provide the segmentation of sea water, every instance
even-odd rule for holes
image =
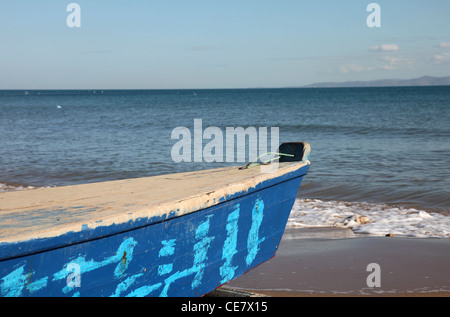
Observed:
[[[0,191],[4,191],[97,182],[244,164],[239,162],[174,162],[170,152],[177,140],[171,138],[172,131],[179,126],[193,129],[195,119],[201,119],[204,127],[213,126],[225,131],[226,127],[279,127],[279,142],[296,141],[308,141],[312,147],[310,172],[304,179],[288,223],[289,227],[345,226],[358,233],[379,235],[389,233],[406,236],[427,237],[450,237],[450,86],[436,87],[345,88],[305,89],[237,89],[205,90],[0,90]],[[356,214],[367,217],[370,222],[362,224],[354,221]]]

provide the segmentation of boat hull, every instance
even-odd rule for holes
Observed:
[[[254,268],[275,255],[303,177],[309,169],[309,144],[291,143],[287,152],[299,152],[301,162],[287,162],[272,176],[258,174],[258,170],[221,169],[126,181],[29,192],[5,194],[1,197],[3,203],[0,248],[0,296],[97,296],[127,296],[131,297],[154,296],[168,297],[201,296]],[[184,199],[176,198],[171,204],[163,200],[143,210],[150,201],[158,200],[159,193],[185,192],[191,193]],[[188,190],[191,184],[198,185],[192,190]],[[153,199],[145,198],[153,192]],[[112,198],[117,199],[112,209]],[[61,222],[71,220],[68,226]],[[139,188],[139,195],[132,195]],[[82,200],[87,206],[80,206]]]
[[[199,296],[205,294],[273,257],[277,249],[298,190],[302,177],[295,177],[281,183],[197,212],[107,237],[52,250],[0,262],[0,291],[3,296]]]

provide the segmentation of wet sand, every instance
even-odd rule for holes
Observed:
[[[229,283],[224,287],[242,290],[249,290],[263,294],[281,297],[306,296],[450,296],[450,239],[426,239],[391,237],[379,237],[355,236],[350,230],[336,229],[297,229],[286,231],[275,257],[244,275]],[[370,263],[379,264],[379,269],[367,269]],[[371,283],[379,282],[379,285],[368,285],[367,279]]]

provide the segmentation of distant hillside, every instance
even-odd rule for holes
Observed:
[[[387,79],[368,81],[360,81],[336,82],[330,82],[316,83],[305,86],[302,88],[320,88],[343,87],[378,87],[401,86],[431,86],[450,85],[450,76],[446,77],[438,77],[424,76],[419,78],[411,79],[403,80],[405,79]]]

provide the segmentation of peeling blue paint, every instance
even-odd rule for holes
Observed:
[[[160,242],[165,246],[160,250],[159,254],[159,257],[163,257],[173,255],[175,252],[175,245],[176,239],[172,239],[170,240],[165,240]]]
[[[9,297],[16,297],[20,296],[25,289],[32,293],[46,287],[48,278],[46,277],[37,280],[33,282],[28,282],[33,276],[35,272],[25,273],[25,266],[23,265],[1,279],[0,289],[2,296]]]
[[[210,244],[215,237],[208,237],[210,226],[210,219],[212,215],[207,216],[207,220],[201,224],[199,226],[196,231],[196,239],[201,240],[194,245],[194,264],[193,268],[197,271],[192,284],[192,288],[197,287],[201,282],[203,275],[203,268],[205,267],[205,263],[204,263],[207,259],[207,254]]]
[[[168,274],[172,272],[173,268],[173,264],[171,263],[167,264],[163,264],[158,266],[158,273],[160,276]]]
[[[141,277],[144,274],[142,273],[138,273],[140,274],[136,274],[129,277],[122,282],[118,284],[114,293],[111,297],[117,297],[121,296],[124,292],[136,282],[137,278]]]
[[[234,211],[228,215],[226,229],[227,233],[227,237],[224,243],[222,254],[222,258],[225,262],[220,269],[220,274],[222,277],[222,283],[225,283],[232,279],[233,279],[237,266],[232,266],[233,256],[237,253],[237,249],[238,229],[238,222],[240,214],[240,205],[237,205],[235,211]]]
[[[207,264],[203,263],[207,260],[207,254],[210,244],[214,238],[208,236],[210,228],[210,219],[213,215],[208,215],[206,220],[198,226],[196,230],[195,237],[198,242],[194,246],[194,258],[193,265],[191,268],[176,272],[164,280],[165,284],[163,289],[160,295],[162,297],[167,297],[170,286],[177,280],[193,274],[195,274],[192,281],[191,285],[192,289],[200,285],[203,275],[203,270]]]
[[[48,282],[48,277],[44,277],[29,284],[28,284],[27,288],[31,294],[37,291],[46,287]]]
[[[264,202],[260,199],[258,199],[255,204],[252,211],[252,225],[248,237],[247,244],[248,254],[246,260],[247,265],[250,265],[254,260],[259,250],[259,244],[265,240],[265,238],[259,239],[259,229],[262,223],[263,217],[264,206]]]
[[[168,240],[164,240],[160,242],[163,246],[160,250],[158,256],[161,257],[168,257],[174,255],[175,251],[175,249],[176,239],[172,239]],[[158,267],[158,273],[160,276],[168,274],[172,272],[173,268],[173,263],[169,263],[167,264],[160,264]]]
[[[128,238],[121,244],[117,251],[115,255],[105,259],[103,261],[97,262],[92,259],[86,262],[85,256],[80,256],[66,264],[63,269],[53,275],[53,281],[55,281],[67,278],[67,272],[66,268],[69,264],[74,263],[79,265],[82,274],[104,267],[110,264],[118,263],[114,272],[114,276],[117,278],[121,277],[127,269],[129,263],[132,259],[133,254],[133,250],[137,243],[133,238]],[[71,291],[72,287],[65,285],[62,291],[66,294]]]
[[[26,279],[27,281],[27,276],[24,272],[24,266],[21,266],[3,278],[2,277],[2,282],[0,286],[2,296],[9,297],[16,297],[21,295],[22,291],[25,287]]]
[[[131,292],[130,294],[126,295],[126,297],[143,297],[148,296],[154,291],[160,287],[161,287],[162,284],[161,283],[157,283],[157,284],[149,286],[144,286],[137,289]]]

